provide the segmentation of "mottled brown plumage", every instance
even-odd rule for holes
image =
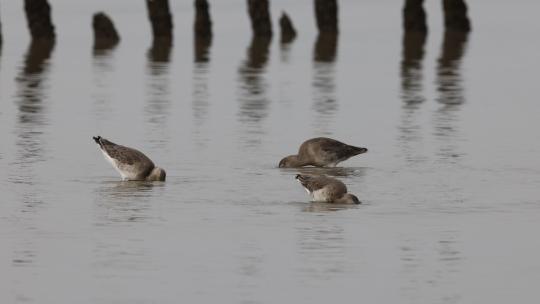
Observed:
[[[110,161],[113,166],[120,174],[124,180],[139,180],[164,181],[166,174],[164,170],[155,166],[153,162],[145,155],[141,152],[135,149],[116,144],[101,137],[97,136],[92,138],[99,145],[106,159]]]
[[[323,167],[334,167],[339,163],[353,156],[367,152],[366,148],[352,146],[330,138],[320,137],[306,140],[300,147],[297,155],[291,155],[284,158],[280,161],[279,166],[281,168],[287,168],[308,166]]]
[[[316,202],[322,202],[340,204],[359,204],[361,203],[355,195],[347,193],[347,188],[344,183],[334,178],[323,175],[318,176],[310,175],[305,175],[297,174],[296,178]]]

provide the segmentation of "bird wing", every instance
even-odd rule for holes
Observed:
[[[104,146],[105,150],[110,157],[124,164],[132,165],[138,162],[152,162],[145,155],[138,151],[134,149],[119,145],[114,146]]]
[[[301,183],[303,187],[307,189],[311,192],[316,191],[325,187],[328,181],[326,177],[322,176],[316,176],[304,175],[298,174],[295,178]]]
[[[320,142],[320,148],[322,153],[328,155],[328,156],[339,160],[350,157],[357,153],[355,152],[358,148],[346,144],[336,140],[330,139],[325,139]]]
[[[105,139],[101,138],[100,140],[101,148],[113,159],[120,163],[120,164],[134,166],[132,165],[142,166],[142,171],[150,172],[155,166],[153,162],[145,155],[141,152],[135,149],[116,144]]]

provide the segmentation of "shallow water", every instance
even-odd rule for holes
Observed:
[[[402,38],[400,8],[392,1],[341,1],[341,36],[336,40],[317,40],[310,1],[272,1],[273,19],[285,8],[300,32],[293,44],[281,46],[277,37],[272,41],[251,41],[244,1],[214,1],[212,8],[215,36],[210,45],[193,46],[191,0],[172,3],[175,27],[174,48],[152,47],[144,2],[96,0],[86,3],[61,0],[51,1],[58,37],[55,45],[29,45],[21,4],[3,2],[1,7],[4,42],[0,55],[0,192],[0,303],[172,303],[183,302],[266,303],[359,303],[527,303],[537,298],[537,283],[540,279],[540,244],[534,234],[540,224],[540,161],[538,82],[540,44],[536,38],[540,25],[537,2],[530,0],[515,6],[506,1],[469,1],[474,31],[467,37],[443,35],[439,3],[427,4],[430,31],[423,49],[417,37]],[[342,179],[365,204],[348,207],[309,203],[306,193],[293,178],[299,170],[275,168],[281,157],[293,153],[304,139],[324,135],[369,148],[368,153],[345,162],[335,170],[301,169],[305,173],[325,172]],[[98,135],[142,150],[168,172],[166,183],[124,182],[103,158],[90,136]],[[115,50],[92,51],[91,13],[103,9],[112,16],[123,39]]]

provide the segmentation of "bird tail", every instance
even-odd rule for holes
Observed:
[[[102,140],[101,136],[95,136],[97,137],[93,137],[94,141],[101,147],[102,147],[101,138]]]
[[[295,178],[297,180],[301,181],[305,181],[307,177],[307,176],[299,174],[297,174]]]
[[[349,149],[353,155],[356,155],[365,153],[369,150],[367,148],[352,146],[348,146]]]
[[[310,179],[310,177],[309,175],[305,175],[297,174],[295,178],[297,180],[305,187]]]

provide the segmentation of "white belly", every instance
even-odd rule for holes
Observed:
[[[323,188],[312,192],[311,194],[314,202],[325,202],[329,201],[329,199],[327,191]]]
[[[111,164],[115,169],[121,176],[122,179],[125,180],[134,179],[136,176],[132,174],[129,173],[131,172],[124,170],[122,170],[118,161],[110,157],[106,152],[102,150],[102,152],[106,160],[110,162]]]

